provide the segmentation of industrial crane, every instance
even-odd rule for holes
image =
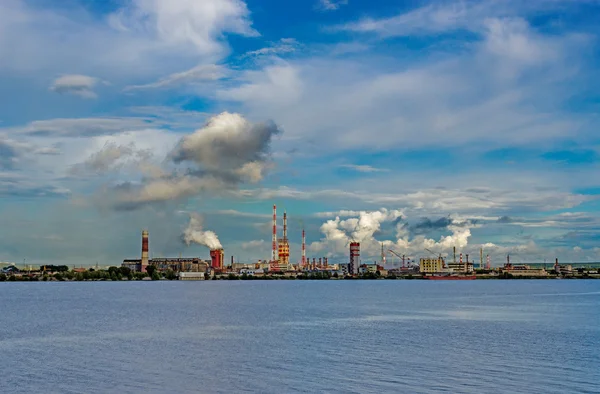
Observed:
[[[396,252],[390,249],[388,251],[396,256],[400,259],[402,260],[402,268],[405,268],[405,257],[403,254],[402,256],[400,255]],[[410,256],[409,259],[409,263],[408,268],[410,268],[411,267],[410,262]]]
[[[445,268],[445,262],[443,258],[442,257],[441,253],[438,253],[438,257],[441,261],[442,260],[443,267]],[[424,248],[424,250],[425,250],[433,255],[436,255],[436,253],[435,253],[429,249],[428,248]]]

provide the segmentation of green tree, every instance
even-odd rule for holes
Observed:
[[[119,273],[119,267],[114,266],[110,266],[108,269],[109,274],[111,274],[111,277],[114,272],[115,276],[118,271]]]
[[[131,274],[131,269],[128,267],[123,266],[118,268],[119,272],[124,276],[128,276],[127,277]]]
[[[6,274],[2,273],[0,273],[0,281],[6,281],[7,279],[7,278]]]
[[[169,280],[173,280],[177,278],[177,277],[174,271],[170,269],[168,269],[165,273],[165,278]]]
[[[151,278],[153,281],[160,280],[160,276],[157,270],[152,270],[152,273]]]
[[[153,277],[155,272],[156,272],[156,267],[152,265],[150,265],[146,267],[146,271],[149,277],[150,275],[151,279]],[[158,273],[157,274],[158,276]]]

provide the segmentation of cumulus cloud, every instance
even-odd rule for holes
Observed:
[[[202,64],[185,71],[172,74],[165,77],[155,82],[149,84],[129,86],[124,89],[126,91],[161,88],[167,88],[185,84],[190,84],[214,81],[221,79],[227,76],[229,72],[226,67],[220,65],[210,64]]]
[[[192,134],[182,138],[179,144],[171,154],[171,158],[175,163],[190,162],[196,164],[202,168],[216,172],[231,171],[238,171],[251,177],[257,176],[257,172],[262,175],[263,166],[269,153],[270,143],[273,137],[282,132],[273,122],[269,122],[253,124],[240,115],[224,112],[210,119],[206,125]]]
[[[221,242],[219,240],[217,235],[212,231],[203,230],[203,217],[199,214],[195,213],[191,213],[189,222],[187,227],[184,231],[182,236],[183,240],[188,246],[192,243],[195,243],[199,245],[205,246],[211,249],[218,249],[222,248]]]
[[[113,187],[108,199],[116,209],[134,209],[150,203],[166,202],[204,193],[217,193],[232,189],[243,183],[256,183],[262,180],[271,167],[270,158],[270,144],[273,137],[281,133],[279,127],[272,122],[252,123],[240,115],[224,112],[209,119],[205,126],[182,138],[174,149],[167,155],[166,164],[170,164],[171,168],[165,167],[163,171],[155,171],[154,175],[147,176],[138,184],[128,183]]]
[[[83,98],[96,98],[97,94],[92,90],[97,83],[97,79],[89,76],[83,75],[73,74],[71,75],[65,75],[58,78],[54,81],[50,88],[52,91],[63,94],[71,94],[79,96]]]

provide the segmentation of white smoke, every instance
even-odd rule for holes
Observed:
[[[200,214],[194,213],[190,213],[190,220],[188,226],[184,231],[183,235],[183,239],[188,246],[192,243],[194,243],[205,246],[211,249],[221,249],[222,246],[215,232],[211,231],[205,231],[203,228],[203,218]]]
[[[381,245],[383,244],[385,250],[394,249],[401,253],[412,254],[423,254],[428,249],[441,253],[445,253],[455,247],[460,249],[467,247],[471,233],[471,229],[476,226],[468,220],[457,218],[450,218],[446,228],[452,234],[441,236],[439,240],[427,238],[421,234],[410,239],[410,232],[408,227],[405,223],[399,221],[396,225],[395,240],[377,239],[376,235],[380,232],[382,223],[389,222],[394,222],[404,217],[402,210],[390,210],[383,208],[377,211],[357,211],[357,217],[352,217],[342,221],[339,216],[323,223],[320,229],[324,236],[320,241],[312,243],[309,248],[312,252],[329,251],[337,255],[343,255],[347,253],[350,241],[356,241],[361,243],[361,254],[375,256],[381,254]]]

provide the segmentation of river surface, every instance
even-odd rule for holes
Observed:
[[[226,393],[249,392],[272,393],[384,393],[600,393],[600,280],[476,281],[276,281],[0,283],[0,393]]]

